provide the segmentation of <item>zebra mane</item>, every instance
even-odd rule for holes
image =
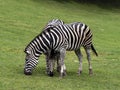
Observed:
[[[52,29],[56,26],[60,24],[64,24],[64,21],[63,21],[59,19],[53,19],[51,20],[47,23],[47,24],[44,29]]]
[[[50,33],[50,30],[54,27],[50,27],[44,30],[41,30],[43,31],[39,34],[32,40],[30,42],[26,47],[24,51],[25,53],[29,50],[28,49],[32,43],[36,38],[41,37],[44,32],[45,35],[46,31],[48,33]]]
[[[58,25],[60,24],[61,25],[65,24],[64,23],[62,20],[58,19],[52,19],[54,20],[50,20],[47,24],[45,28],[43,28],[42,32],[35,37],[26,47],[24,51],[25,52],[26,52],[32,43],[32,41],[33,43],[35,39],[41,36],[42,36],[43,32],[45,35],[46,31],[48,33],[50,33],[50,30],[54,28]],[[31,48],[32,48],[32,47],[31,46]]]
[[[45,33],[44,29],[43,31],[30,41],[29,43],[25,48],[24,52],[26,52],[28,48],[29,48],[31,44],[37,37],[41,36],[44,31]]]

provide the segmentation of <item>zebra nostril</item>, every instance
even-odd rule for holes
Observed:
[[[24,74],[27,75],[32,75],[32,72],[29,70],[28,72],[25,68],[24,70]]]

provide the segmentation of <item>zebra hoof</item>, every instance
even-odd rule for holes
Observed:
[[[48,75],[51,77],[53,77],[54,76],[53,72],[50,71]]]
[[[92,76],[93,74],[93,73],[92,69],[89,69],[89,75]]]
[[[64,73],[61,73],[60,76],[62,78],[66,76],[67,75],[65,71]]]
[[[78,72],[78,75],[81,75],[82,71],[80,69]]]
[[[64,76],[68,75],[67,74],[65,69],[63,75]]]

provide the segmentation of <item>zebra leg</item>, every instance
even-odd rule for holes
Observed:
[[[49,76],[53,76],[53,69],[54,65],[53,61],[51,57],[51,51],[50,51],[46,53],[46,72]]]
[[[60,73],[60,77],[62,77],[66,75],[66,67],[64,63],[65,53],[66,55],[66,49],[62,48],[60,51],[60,64],[61,68]]]
[[[49,71],[48,75],[52,77],[54,75],[53,72],[54,64],[54,60],[50,59],[49,60]]]
[[[89,75],[92,75],[93,74],[91,62],[90,52],[90,48],[85,48],[86,54],[87,54],[87,58],[89,66]]]
[[[78,50],[75,50],[75,54],[76,54],[79,60],[79,67],[78,74],[80,75],[82,72],[82,54],[80,49],[76,49]]]
[[[60,59],[58,55],[57,58],[57,72],[60,72],[61,68],[60,65],[60,61],[59,63],[60,60],[58,59]]]
[[[50,56],[46,55],[46,72],[49,76],[49,70],[50,72],[49,68],[50,70],[49,65],[49,57]]]

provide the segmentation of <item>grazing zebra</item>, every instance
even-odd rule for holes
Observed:
[[[51,28],[59,24],[64,24],[64,22],[61,20],[60,19],[53,19],[51,20],[46,25],[44,29],[44,30],[48,29],[49,27]],[[51,57],[50,57],[50,53],[54,51],[48,51],[47,53],[44,54],[46,55],[46,72],[47,72],[47,74],[49,74],[49,62],[48,62]],[[34,66],[36,66],[36,65],[34,65],[34,64],[37,64],[38,61],[37,60],[38,59],[38,56],[33,56],[36,57],[36,61],[34,61],[35,59],[31,62],[28,65],[33,63],[33,65],[31,67],[26,66],[27,69],[26,69],[27,72],[25,73],[29,75],[29,74],[32,74],[32,73],[30,73],[32,71],[29,68],[35,67]],[[26,64],[29,57],[28,58],[29,54],[28,55],[26,55]],[[26,51],[26,49],[25,49],[26,54],[30,52]],[[58,60],[57,60],[57,66],[60,66],[58,65]],[[38,46],[40,44],[38,43],[39,41],[37,41]],[[28,45],[29,47],[31,47],[31,45],[30,46]],[[37,48],[37,47],[34,47],[34,48]],[[55,55],[55,52],[54,55]],[[59,67],[56,67],[59,68]],[[44,32],[44,31],[43,31]],[[47,37],[46,37],[47,38]],[[33,43],[32,43],[33,44]],[[35,44],[35,43],[34,44]],[[27,47],[26,47],[27,48]],[[53,58],[53,57],[52,57]],[[29,71],[30,71],[30,72]]]
[[[90,49],[92,49],[92,50],[95,54],[97,57],[98,55],[95,49],[94,48],[93,44],[92,43],[92,33],[88,26],[82,23],[78,22],[73,22],[75,23],[61,25],[60,27],[60,24],[57,28],[58,30],[62,30],[64,35],[65,35],[66,40],[67,38],[67,43],[68,47],[66,47],[66,50],[70,51],[73,50],[75,51],[75,53],[77,56],[79,60],[80,65],[79,68],[78,74],[80,75],[82,72],[82,54],[80,48],[80,46],[83,46],[86,52],[89,65],[89,73],[91,76],[93,72],[92,71],[92,66],[90,60],[91,60],[90,57]],[[66,71],[66,69],[65,65],[63,65],[63,69],[65,66],[65,70],[62,71]],[[58,58],[60,58],[59,56],[61,56],[57,54],[58,56]],[[65,73],[67,72],[63,72],[63,76]],[[56,28],[52,29],[55,30],[56,30]],[[77,39],[77,43],[76,41]],[[57,65],[59,65],[58,63]],[[66,31],[67,30],[69,31]],[[54,53],[53,54],[54,56]]]
[[[90,56],[90,50],[91,48],[96,55],[96,56],[98,55],[96,51],[93,46],[92,41],[92,33],[88,26],[82,23],[78,22],[70,24],[60,24],[53,27],[47,29],[42,32],[31,41],[28,45],[25,50],[26,55],[26,59],[24,71],[24,74],[29,75],[33,74],[32,73],[33,68],[37,65],[39,56],[43,53],[47,55],[48,55],[49,59],[49,68],[50,76],[54,75],[53,74],[53,63],[52,56],[53,56],[55,52],[58,53],[59,53],[59,63],[61,68],[60,72],[60,76],[63,77],[66,73],[66,68],[64,62],[64,58],[67,50],[72,51],[73,49],[78,57],[80,63],[79,70],[79,75],[82,71],[82,55],[80,49],[81,46],[83,46],[86,52],[89,65],[89,74],[92,74],[92,67],[90,61],[91,61]],[[53,51],[53,55],[52,54]]]

